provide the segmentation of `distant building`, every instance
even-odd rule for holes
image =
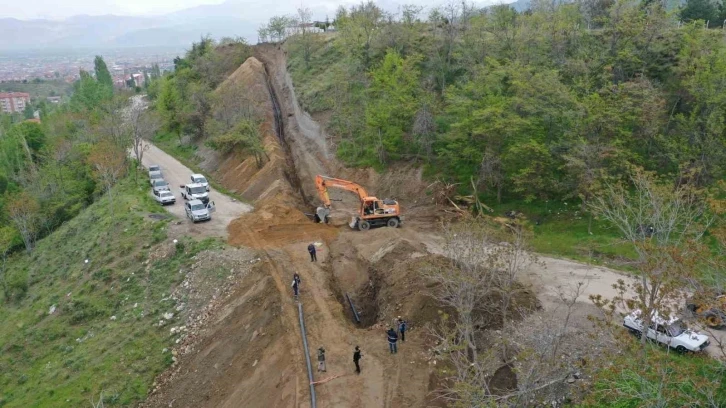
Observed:
[[[24,111],[26,105],[30,103],[30,96],[28,93],[16,92],[10,92],[8,93],[0,93],[0,110],[4,113],[20,113]]]
[[[129,88],[131,83],[131,79],[133,78],[133,82],[134,86],[143,87],[145,82],[145,79],[143,73],[137,73],[133,74],[127,74],[113,77],[115,87],[119,89]]]
[[[50,96],[46,98],[49,103],[57,104],[61,102],[62,98],[61,96]]]

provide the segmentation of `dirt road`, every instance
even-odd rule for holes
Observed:
[[[175,215],[188,226],[189,233],[209,237],[221,237],[226,240],[227,236],[227,227],[230,222],[245,213],[252,212],[253,206],[240,202],[221,193],[212,188],[209,193],[210,201],[214,201],[216,209],[212,216],[212,221],[194,224],[186,218],[184,207],[185,200],[181,197],[180,185],[190,182],[190,177],[194,172],[160,149],[150,143],[144,143],[145,149],[143,160],[143,165],[147,168],[151,165],[159,165],[166,181],[170,184],[171,190],[177,199],[176,204],[164,207],[171,213]]]

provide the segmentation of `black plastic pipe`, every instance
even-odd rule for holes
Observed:
[[[358,314],[350,297],[348,293],[346,293],[346,296],[355,319],[356,323],[360,324],[360,319]]]
[[[309,384],[311,396],[311,407],[316,408],[316,396],[313,381],[313,375],[308,346],[305,326],[304,321],[302,308],[302,304],[298,303],[299,318],[302,338],[303,342],[304,350],[309,380]]]

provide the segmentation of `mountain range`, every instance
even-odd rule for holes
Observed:
[[[106,15],[96,16],[80,15],[61,20],[36,19],[32,20],[20,20],[12,18],[0,18],[0,51],[41,50],[92,48],[171,47],[185,47],[205,35],[210,35],[214,38],[231,37],[243,37],[253,44],[257,39],[257,27],[272,16],[294,13],[294,8],[284,2],[271,2],[267,0],[229,0],[220,4],[199,6],[163,15],[149,17]],[[336,9],[329,3],[307,4],[313,13],[314,18],[322,19],[328,16],[332,19]],[[385,10],[394,12],[401,6],[394,0],[378,0],[378,4]],[[521,2],[529,4],[529,0],[518,0],[515,5],[521,7]]]

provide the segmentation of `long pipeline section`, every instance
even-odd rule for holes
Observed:
[[[306,359],[307,368],[309,380],[309,384],[311,397],[311,407],[316,408],[316,396],[313,382],[314,382],[312,369],[306,332],[304,321],[302,308],[302,304],[298,303],[299,318],[302,338],[303,342],[305,359]]]

